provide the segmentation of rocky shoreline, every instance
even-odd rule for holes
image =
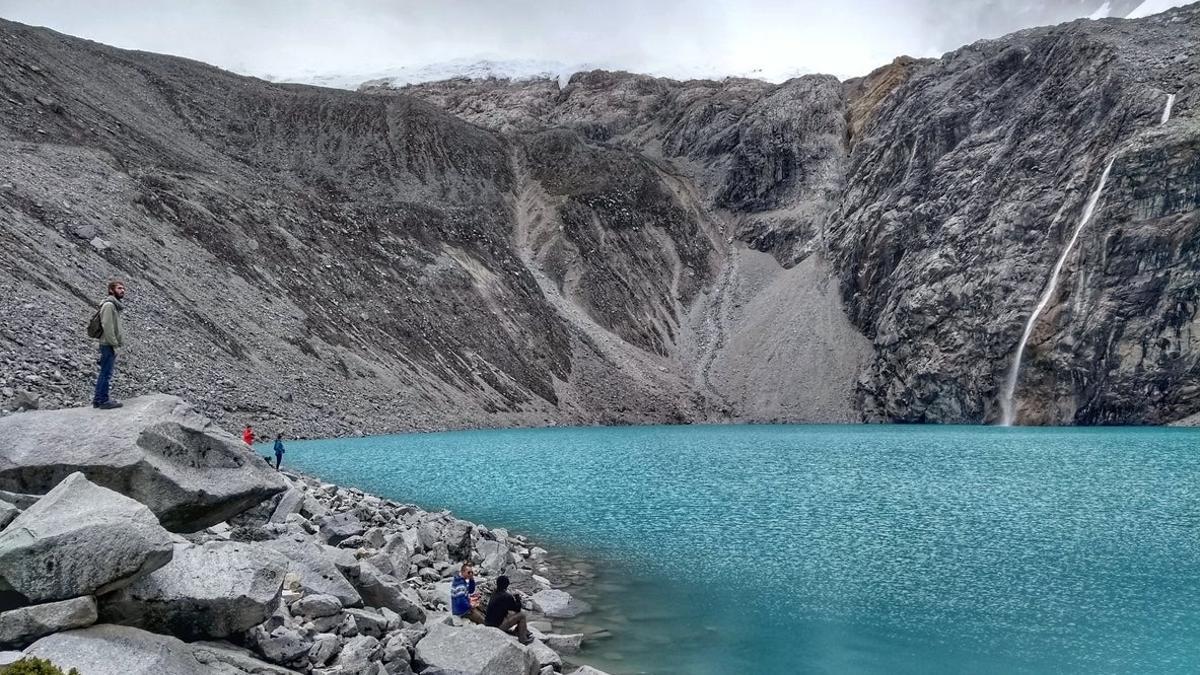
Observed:
[[[27,657],[46,658],[65,671],[76,667],[82,675],[227,673],[231,674],[400,675],[601,673],[574,661],[587,634],[555,632],[555,623],[588,611],[588,606],[563,589],[575,575],[523,536],[457,519],[448,511],[432,512],[289,471],[275,472],[260,457],[179,398],[159,394],[131,400],[120,410],[71,409],[21,413],[0,420],[0,631],[0,669]],[[475,563],[485,597],[503,572],[522,593],[535,641],[527,647],[496,629],[464,624],[449,614],[449,580],[463,559]]]

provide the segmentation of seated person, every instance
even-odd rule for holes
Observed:
[[[460,572],[453,577],[450,589],[452,614],[457,617],[466,619],[478,624],[484,623],[484,615],[478,606],[480,602],[480,593],[476,591],[476,584],[473,569],[469,562],[464,562],[460,568]]]
[[[510,583],[507,576],[502,575],[496,579],[496,590],[490,599],[486,610],[485,625],[498,628],[509,633],[515,632],[522,644],[528,644],[532,642],[527,626],[527,616],[522,610],[522,606],[519,600],[507,591]]]

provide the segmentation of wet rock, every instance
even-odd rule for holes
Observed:
[[[556,589],[541,590],[531,596],[531,601],[536,609],[551,618],[571,618],[590,610],[587,604],[574,598],[567,592]]]
[[[120,494],[91,483],[79,472],[68,476],[44,497],[14,519],[0,535],[0,607],[7,592],[11,595],[9,603],[41,603],[107,592],[126,585],[170,562],[173,550],[171,537],[145,506]]]
[[[548,647],[562,654],[573,654],[578,653],[582,645],[584,638],[583,633],[573,634],[551,634],[545,634],[542,639]]]

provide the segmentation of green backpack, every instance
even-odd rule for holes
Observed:
[[[96,311],[91,318],[87,326],[87,336],[94,339],[100,339],[103,335],[103,327],[101,317],[101,312],[106,301],[101,303],[100,307]]]

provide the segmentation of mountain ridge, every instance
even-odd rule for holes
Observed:
[[[1035,333],[1018,396],[1023,423],[1164,423],[1200,411],[1192,326],[1195,320],[1195,115],[1196,56],[1170,50],[1200,34],[1195,6],[1136,21],[1076,22],[970,45],[936,60],[901,59],[857,81],[808,74],[777,85],[751,80],[679,82],[599,70],[578,74],[558,92],[544,82],[461,81],[353,92],[266,83],[172,57],[127,52],[8,22],[0,23],[0,153],[0,220],[7,238],[4,313],[15,320],[0,336],[4,395],[27,391],[54,407],[83,399],[91,376],[85,339],[62,330],[85,317],[92,292],[111,274],[131,277],[134,343],[119,367],[118,391],[162,390],[188,397],[220,421],[247,420],[301,435],[335,435],[472,426],[719,421],[995,421],[1001,384],[1021,329],[1104,151],[1118,155],[1110,196],[1065,271],[1067,278]],[[1174,121],[1157,129],[1162,103],[1168,87],[1178,93]]]

